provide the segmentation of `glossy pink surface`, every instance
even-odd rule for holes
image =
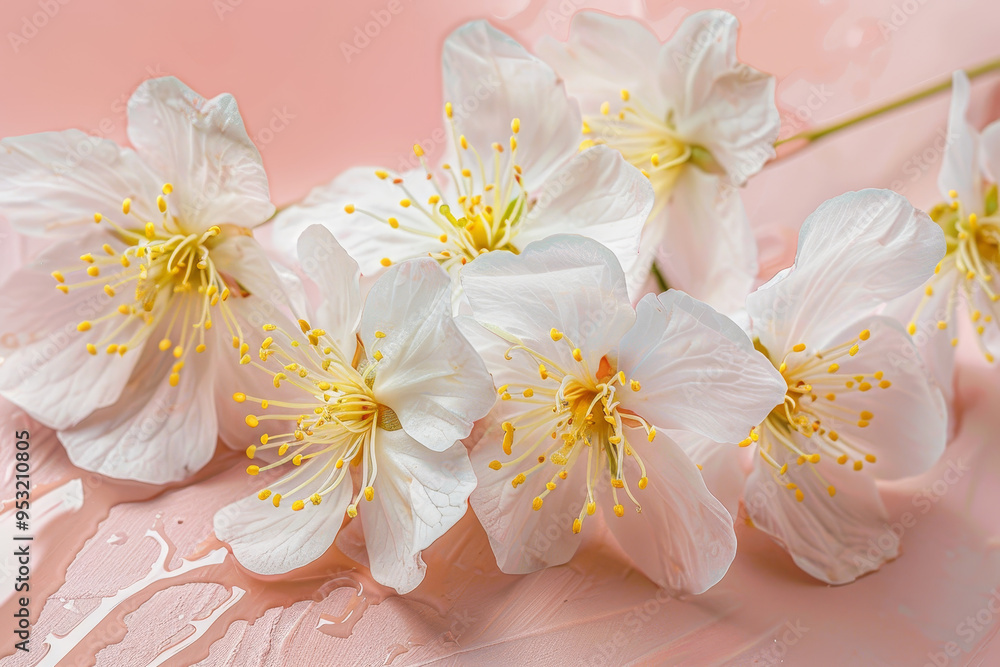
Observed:
[[[47,509],[37,521],[32,583],[33,651],[0,659],[0,664],[204,665],[647,664],[1000,664],[996,595],[1000,596],[1000,463],[997,371],[968,352],[959,372],[960,432],[940,463],[923,477],[884,488],[893,530],[903,529],[903,556],[854,584],[833,589],[801,574],[782,550],[750,527],[739,526],[740,552],[729,575],[707,594],[687,601],[667,600],[598,534],[587,534],[585,546],[571,564],[520,578],[498,572],[484,534],[471,514],[427,552],[428,578],[414,593],[401,598],[372,582],[364,569],[335,551],[291,578],[268,581],[246,575],[211,534],[213,512],[253,489],[236,456],[220,448],[217,459],[187,485],[163,489],[108,480],[71,467],[52,435],[1,404],[0,461],[12,461],[12,429],[31,429],[36,501]],[[75,126],[124,141],[124,101],[145,77],[175,74],[205,96],[233,92],[268,167],[275,202],[290,203],[351,164],[400,164],[418,141],[431,153],[442,149],[425,140],[440,123],[439,47],[450,30],[468,19],[488,18],[529,45],[544,33],[564,38],[572,12],[591,5],[646,18],[666,38],[689,12],[716,5],[741,18],[741,58],[778,76],[778,99],[787,135],[873,105],[996,55],[1000,5],[984,0],[943,3],[920,0],[765,0],[611,2],[500,0],[378,0],[273,4],[235,0],[156,2],[57,0],[7,0],[0,8],[5,44],[0,47],[0,134],[6,136]],[[948,96],[942,95],[781,159],[750,182],[746,207],[762,244],[762,278],[790,262],[797,225],[823,200],[847,190],[891,186],[922,206],[933,205]],[[980,125],[998,116],[999,76],[976,82],[972,117]],[[0,224],[0,275],[39,247],[8,236]],[[352,44],[358,31],[381,18],[378,34],[362,47]],[[14,488],[5,463],[1,495],[8,511]],[[0,516],[0,551],[8,551],[10,515]],[[0,619],[11,619],[10,591],[4,583]],[[0,656],[14,652],[5,629]]]

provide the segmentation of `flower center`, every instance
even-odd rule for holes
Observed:
[[[622,106],[616,111],[612,111],[610,102],[606,101],[601,105],[600,114],[584,116],[583,133],[587,138],[581,145],[581,150],[602,142],[619,151],[627,161],[642,171],[648,177],[657,195],[670,193],[684,165],[695,156],[695,149],[687,144],[677,135],[671,112],[665,118],[652,112],[626,90],[621,90]],[[666,198],[658,197],[658,201]]]
[[[377,402],[372,389],[382,353],[376,349],[370,362],[360,342],[352,357],[348,357],[322,329],[314,329],[304,320],[298,320],[304,340],[272,324],[264,325],[264,331],[274,333],[262,342],[259,352],[261,363],[253,362],[247,354],[241,361],[271,375],[275,389],[286,389],[281,398],[273,400],[237,392],[233,397],[239,404],[248,401],[259,404],[263,413],[246,415],[246,423],[254,429],[266,421],[276,422],[276,426],[260,436],[260,445],[250,445],[245,452],[251,460],[260,452],[276,450],[277,459],[265,465],[250,465],[246,471],[252,475],[290,464],[293,469],[275,484],[296,480],[300,483],[284,495],[302,495],[292,503],[292,510],[302,510],[308,501],[315,506],[348,478],[351,466],[360,469],[361,490],[348,507],[348,515],[355,518],[361,497],[371,502],[378,470],[375,449],[377,430],[393,431],[402,428],[393,410]],[[262,500],[271,499],[274,506],[279,507],[282,496],[264,487],[257,495]],[[377,340],[386,336],[376,331]]]
[[[986,327],[992,324],[996,326],[994,313],[981,311],[977,305],[981,302],[991,305],[1000,300],[1000,296],[994,284],[994,274],[1000,271],[1000,217],[998,213],[997,186],[993,185],[987,193],[984,204],[984,217],[968,213],[954,190],[950,192],[951,202],[939,204],[931,210],[930,215],[944,231],[947,244],[947,254],[935,269],[935,274],[924,288],[924,296],[917,308],[909,325],[909,334],[916,335],[918,321],[926,306],[939,288],[941,282],[958,274],[958,279],[948,284],[947,307],[935,324],[940,331],[953,330],[951,342],[954,347],[958,342],[956,323],[951,321],[955,303],[960,291],[964,295],[967,315],[977,334],[976,340],[981,352],[989,362],[994,362],[994,356],[987,348],[983,340]],[[976,299],[976,291],[981,292],[982,299]]]
[[[591,369],[578,349],[559,331],[552,328],[550,335],[554,341],[563,341],[570,347],[575,364],[567,368],[522,344],[507,349],[506,360],[513,360],[509,353],[518,349],[538,364],[539,384],[519,386],[504,385],[497,389],[502,400],[524,403],[530,407],[513,419],[502,424],[504,435],[502,446],[505,455],[515,457],[504,462],[493,460],[490,469],[500,470],[534,457],[537,463],[513,477],[512,484],[515,489],[534,477],[548,478],[543,488],[531,501],[534,510],[539,510],[548,494],[555,491],[560,481],[566,479],[577,460],[585,460],[587,497],[572,525],[573,533],[580,533],[584,518],[596,512],[596,489],[606,474],[611,486],[614,513],[619,517],[624,516],[624,508],[617,494],[622,489],[639,512],[642,507],[633,494],[625,475],[625,457],[632,457],[640,469],[637,487],[644,490],[648,483],[644,463],[626,438],[624,426],[643,428],[650,443],[655,438],[655,429],[640,416],[620,411],[616,393],[625,390],[638,391],[642,388],[636,380],[627,381],[623,372],[614,370],[605,356],[597,370]]]
[[[452,104],[444,105],[455,143],[460,149],[456,153],[457,166],[446,163],[441,166],[444,175],[434,175],[427,165],[422,147],[417,143],[413,149],[436,192],[423,203],[415,197],[398,174],[379,169],[374,172],[379,179],[388,180],[400,190],[399,206],[403,209],[414,209],[431,224],[420,228],[401,223],[396,217],[384,217],[349,204],[344,208],[347,213],[361,213],[403,233],[435,239],[441,244],[441,249],[428,255],[438,260],[446,270],[454,270],[482,254],[496,250],[517,251],[512,244],[530,204],[521,179],[521,167],[516,163],[517,143],[520,121],[516,118],[512,120],[508,151],[499,143],[492,143],[492,156],[482,156],[454,126]],[[384,267],[406,258],[383,257],[381,262]],[[454,193],[451,201],[445,193]]]
[[[179,384],[179,374],[191,349],[201,354],[206,348],[206,332],[213,327],[213,312],[217,311],[233,336],[233,346],[246,354],[242,331],[226,303],[231,294],[229,282],[238,290],[236,283],[219,272],[211,257],[211,250],[219,241],[224,229],[215,225],[202,233],[187,233],[180,222],[168,213],[166,197],[174,188],[166,183],[156,201],[163,218],[155,222],[143,219],[132,208],[131,198],[123,200],[122,211],[128,221],[120,224],[99,213],[94,214],[95,224],[109,226],[109,242],[104,244],[100,252],[86,253],[80,257],[81,264],[52,272],[57,288],[64,293],[101,284],[108,299],[102,315],[79,323],[76,328],[81,332],[89,331],[95,324],[117,319],[118,323],[99,342],[86,344],[87,352],[96,356],[101,348],[107,353],[123,356],[157,329],[163,334],[158,347],[163,352],[170,350],[176,359],[169,378],[171,386]],[[225,225],[240,234],[245,230]]]
[[[851,464],[854,470],[861,471],[865,462],[874,464],[877,458],[860,443],[839,431],[845,424],[865,429],[876,416],[868,409],[859,412],[841,404],[838,399],[846,394],[868,392],[874,388],[887,389],[892,385],[882,371],[845,376],[836,360],[857,355],[861,350],[861,343],[870,339],[871,333],[866,329],[856,337],[824,350],[810,351],[805,344],[798,344],[776,361],[756,338],[755,347],[770,359],[786,381],[787,389],[783,403],[776,406],[761,425],[751,430],[750,436],[738,444],[745,447],[757,442],[759,455],[769,464],[776,481],[795,493],[796,499],[802,502],[804,495],[795,483],[782,481],[789,465],[776,460],[794,457],[796,465],[818,464],[823,456],[833,456],[839,465]],[[809,447],[801,448],[793,436],[795,432],[808,439]],[[830,496],[835,496],[836,488],[824,481]],[[812,472],[822,477],[815,467]]]

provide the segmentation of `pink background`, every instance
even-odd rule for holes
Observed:
[[[655,588],[594,537],[572,565],[521,578],[498,574],[482,532],[470,517],[428,552],[429,580],[406,600],[387,595],[348,560],[336,554],[297,581],[280,585],[250,580],[227,561],[143,588],[108,615],[80,646],[81,656],[101,650],[97,664],[145,664],[179,641],[195,645],[162,664],[276,664],[442,664],[504,662],[677,664],[694,662],[745,664],[999,664],[1000,650],[989,644],[1000,624],[992,617],[968,638],[963,621],[983,610],[1000,582],[1000,491],[996,369],[984,369],[970,354],[961,371],[962,431],[941,464],[922,478],[885,491],[893,518],[913,509],[921,491],[943,481],[950,462],[971,466],[903,536],[904,557],[855,584],[831,590],[796,571],[787,556],[762,535],[741,526],[739,555],[730,575],[706,596],[687,602],[657,600]],[[440,122],[439,46],[450,30],[467,20],[486,17],[530,46],[542,33],[564,38],[573,10],[594,6],[644,16],[666,38],[689,12],[714,6],[736,13],[742,23],[740,57],[778,77],[778,98],[788,133],[866,108],[999,54],[1000,5],[992,0],[737,0],[717,2],[529,2],[525,0],[397,0],[402,8],[348,63],[342,48],[389,0],[266,3],[260,0],[109,1],[5,0],[0,8],[0,136],[77,127],[124,142],[124,101],[147,76],[176,75],[205,96],[233,92],[268,167],[275,203],[287,204],[354,163],[398,165],[418,140],[433,154],[428,138]],[[54,508],[39,537],[38,600],[52,594],[36,627],[34,652],[1,663],[34,665],[42,656],[42,638],[80,627],[104,599],[144,576],[157,559],[157,543],[143,533],[153,527],[177,548],[166,556],[173,567],[220,546],[206,541],[214,509],[246,493],[246,478],[225,458],[200,475],[196,486],[166,490],[109,482],[72,468],[40,427],[34,426],[38,452],[48,451],[44,482]],[[947,94],[829,140],[768,167],[747,188],[747,207],[764,249],[765,274],[787,262],[798,224],[821,201],[850,189],[893,186],[922,207],[934,203]],[[974,87],[973,118],[981,125],[996,116],[1000,75],[981,79]],[[78,511],[65,484],[81,478],[85,507]],[[31,251],[5,236],[2,260]],[[220,608],[237,586],[251,591],[228,608]],[[949,641],[961,649],[953,658],[942,653]],[[790,642],[789,627],[807,628]]]

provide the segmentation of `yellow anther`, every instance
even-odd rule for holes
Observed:
[[[357,517],[358,513],[356,505],[353,503],[349,504],[347,509],[347,513],[350,518],[354,518]]]
[[[373,355],[373,359],[376,361],[381,361],[383,358],[381,351],[376,350]]]
[[[532,509],[536,511],[540,510],[543,504],[543,499],[540,497],[535,497],[532,501]]]
[[[613,508],[614,514],[620,518],[624,516],[624,506],[620,504],[616,504]]]
[[[588,502],[586,505],[586,513],[589,515],[593,515],[596,511],[596,503],[594,502]]]
[[[297,500],[293,502],[292,507],[293,511],[299,511],[303,509],[304,507],[304,501],[300,500]]]
[[[122,203],[122,210],[123,214],[129,214],[131,206],[131,198],[125,198]]]
[[[917,331],[917,327],[915,323],[913,322],[912,322],[908,324],[907,330],[910,335],[914,335]]]
[[[60,271],[54,271],[50,274],[56,281],[60,283],[64,283],[65,279],[63,275]]]
[[[648,483],[648,478],[644,476],[638,480],[638,488],[640,489],[644,489],[647,487]]]
[[[178,373],[175,372],[170,374],[168,379],[170,386],[175,387],[179,384],[180,377]]]
[[[630,94],[628,90],[623,88],[620,92],[621,100],[627,102],[630,98]]]
[[[89,266],[86,271],[89,276],[93,277],[97,277],[100,273],[99,267],[95,266]]]
[[[293,457],[292,461],[293,465],[297,466],[301,465],[302,459],[303,459],[303,455],[302,454],[298,454]]]
[[[858,386],[859,391],[865,392],[871,389],[871,384],[867,382],[861,382]]]
[[[346,214],[353,214],[356,210],[354,205],[352,204],[348,204],[343,207]]]
[[[252,415],[247,415],[245,419],[245,423],[249,426],[253,428],[257,427],[259,425],[259,421],[257,417],[251,414]]]
[[[520,131],[520,122],[519,118],[514,118],[511,122],[511,131],[516,134]]]
[[[637,392],[641,389],[641,385],[639,381],[633,379],[633,380],[630,381],[630,386],[631,390]]]
[[[424,155],[424,151],[420,145],[418,144],[414,144],[413,146],[413,150],[414,154],[418,157],[423,157]]]
[[[451,102],[446,102],[445,105],[445,109],[446,117],[450,119],[453,117],[453,108]]]
[[[494,460],[489,463],[489,468],[493,470],[499,470],[503,467],[502,466],[501,462],[498,460]]]
[[[937,327],[939,330],[943,330],[947,329],[947,323],[945,320],[941,320],[937,322]]]
[[[318,505],[321,503],[322,497],[317,493],[313,493],[309,498],[309,499],[314,505]]]
[[[260,467],[256,465],[251,465],[246,468],[247,473],[254,476],[258,475],[260,471]]]
[[[795,492],[796,501],[801,502],[804,500],[804,494],[802,490],[800,489],[796,489]]]
[[[601,115],[608,115],[608,114],[610,110],[610,106],[609,102],[606,101],[601,104],[600,111]]]
[[[854,344],[849,350],[849,354],[850,356],[854,356],[858,353],[860,348],[858,344]]]
[[[647,439],[649,442],[653,442],[654,438],[655,438],[656,432],[655,428],[650,428],[649,433],[648,431]]]
[[[563,338],[563,334],[553,327],[550,331],[550,336],[553,341],[558,341]]]
[[[81,321],[77,326],[77,330],[80,332],[85,332],[91,329],[92,324],[88,321]]]
[[[872,412],[865,410],[860,412],[860,418],[864,420],[871,420],[874,416]]]
[[[384,257],[380,260],[380,264],[384,267],[388,267],[391,266],[392,262],[389,258],[385,257]]]
[[[805,350],[806,349],[806,345],[802,343],[797,344],[792,347],[793,352],[801,352]]]
[[[544,380],[548,378],[548,375],[547,370],[544,365],[540,364],[538,368],[539,374],[541,379]]]
[[[582,351],[578,348],[574,348],[572,352],[572,355],[574,359],[578,362],[582,361]]]
[[[271,491],[267,489],[264,489],[259,492],[257,497],[261,500],[266,500],[271,495]]]
[[[533,397],[534,393],[532,387],[531,389],[530,387],[525,389],[522,393],[522,394],[525,398],[529,398]]]
[[[578,518],[575,518],[572,525],[572,530],[574,534],[580,533],[582,529],[582,520]]]
[[[245,452],[247,456],[249,459],[253,459],[255,455],[256,449],[256,445],[251,445],[249,446],[248,446]]]

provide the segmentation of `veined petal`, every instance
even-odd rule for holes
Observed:
[[[470,434],[473,422],[486,414],[495,400],[488,372],[476,352],[460,332],[451,315],[451,279],[431,258],[407,261],[391,268],[376,282],[369,293],[361,320],[361,337],[368,355],[377,365],[373,390],[379,402],[395,411],[404,430],[427,448],[440,452]]]
[[[783,398],[787,386],[777,371],[766,358],[755,350],[746,335],[737,325],[708,306],[680,292],[672,290],[658,296],[648,295],[638,303],[636,323],[622,339],[618,354],[618,367],[630,381],[638,381],[637,390],[622,390],[617,396],[623,408],[640,416],[659,428],[692,431],[720,442],[739,443]]]
[[[933,274],[934,268],[945,254],[944,232],[927,215],[913,208],[905,198],[888,190],[863,190],[842,195],[824,203],[806,219],[800,232],[795,265],[750,295],[747,300],[747,309],[753,324],[753,331],[767,349],[775,353],[785,352],[801,342],[820,350],[842,328],[883,303],[903,295],[921,285]]]
[[[742,307],[756,280],[758,270],[756,242],[744,209],[740,193],[717,176],[694,169],[685,169],[678,178],[671,202],[649,221],[645,242],[656,245],[658,263],[663,269],[668,284],[708,303],[726,313],[730,313]]]
[[[481,256],[464,268],[461,275],[462,284],[476,320],[486,326],[498,327],[538,352],[567,365],[574,363],[570,341],[580,349],[582,358],[594,371],[598,368],[601,357],[612,351],[636,318],[629,302],[624,274],[613,253],[601,244],[585,237],[557,235],[528,245],[521,254],[491,253]],[[549,334],[554,328],[565,336],[556,342]]]
[[[380,583],[394,587],[400,595],[410,592],[422,581],[426,567],[419,554],[453,526],[466,513],[468,497],[477,484],[465,445],[459,442],[441,451],[431,451],[401,430],[377,432],[375,449],[378,462],[378,475],[374,484],[374,495],[371,502],[364,502],[358,509],[363,526],[372,576]]]
[[[567,96],[561,80],[549,65],[532,55],[516,41],[482,21],[475,21],[458,28],[445,41],[442,58],[445,100],[453,104],[456,128],[482,156],[489,155],[494,142],[507,143],[513,118],[519,119],[521,124],[518,136],[518,163],[522,166],[524,182],[529,191],[545,180],[559,165],[575,153],[580,142],[581,115],[575,101]]]
[[[887,526],[888,516],[873,479],[848,467],[840,466],[828,459],[815,465],[818,475],[783,458],[784,448],[779,446],[772,449],[779,463],[789,463],[788,472],[777,480],[770,466],[758,457],[756,466],[748,480],[744,501],[748,514],[756,527],[769,535],[787,550],[797,565],[811,576],[831,584],[849,583],[865,573],[876,570],[884,563],[899,555],[899,538]],[[803,493],[803,501],[797,501],[795,491],[785,488],[786,483],[794,483]],[[831,498],[826,487],[833,485],[837,491]],[[796,441],[802,443],[805,439],[795,434]]]
[[[100,248],[103,242],[118,245],[116,240],[100,232],[93,232],[76,241],[67,241],[53,246],[33,262],[13,274],[4,285],[7,293],[18,295],[0,302],[0,314],[6,327],[24,336],[24,344],[8,355],[0,369],[0,394],[51,428],[65,429],[80,421],[95,410],[112,404],[118,399],[135,366],[141,351],[138,347],[123,356],[104,352],[110,338],[121,324],[120,317],[98,321],[107,312],[114,313],[114,303],[98,283],[63,294],[55,289],[56,283],[50,275],[52,271],[67,271],[67,267],[81,263],[79,257],[81,248]],[[136,336],[144,344],[148,335],[140,321],[133,321],[118,333],[113,343]],[[78,330],[81,324],[95,320],[85,331]],[[88,354],[87,344],[95,346],[96,355]]]
[[[249,228],[265,222],[276,210],[270,200],[267,179],[259,153],[248,136],[234,98],[228,93],[206,100],[173,76],[146,80],[136,89],[128,103],[128,136],[137,151],[162,179],[174,185],[181,218],[194,229],[206,229],[211,225],[226,222]]]
[[[513,416],[509,402],[499,403],[488,419],[491,423],[472,450],[471,457],[479,482],[469,501],[487,534],[499,568],[508,574],[523,574],[568,562],[580,546],[580,534],[573,534],[573,522],[587,498],[586,478],[583,471],[571,474],[547,498],[539,510],[533,510],[533,496],[544,489],[544,484],[535,478],[515,489],[511,482],[515,476],[530,469],[537,462],[532,456],[498,471],[490,468],[490,462],[497,459],[503,434],[501,422]],[[552,425],[540,425],[526,436],[547,437]]]
[[[740,448],[730,443],[718,443],[706,437],[693,433],[677,431],[671,433],[670,437],[699,468],[702,478],[710,493],[720,501],[734,519],[738,516],[740,503],[751,463],[748,459],[749,448]]]
[[[58,433],[73,465],[116,478],[159,484],[182,480],[203,467],[214,454],[217,438],[217,424],[213,392],[214,380],[210,358],[203,358],[189,364],[180,372],[178,385],[172,386],[169,381],[175,359],[152,346],[147,346],[121,395],[114,404],[96,411],[77,424]],[[225,350],[207,349],[201,357],[209,357]]]
[[[824,405],[824,414],[829,412],[832,418],[823,420],[824,428],[838,432],[840,439],[859,451],[875,455],[876,461],[865,464],[864,470],[876,478],[893,479],[917,475],[929,469],[944,452],[947,428],[947,413],[941,392],[931,384],[917,350],[910,337],[898,322],[884,317],[864,319],[842,332],[841,338],[850,339],[863,329],[870,330],[870,338],[862,343],[859,353],[840,360],[837,376],[854,383],[856,387],[871,387],[862,391],[837,391],[836,400]]]
[[[80,235],[92,230],[95,213],[120,213],[124,198],[133,198],[135,212],[146,221],[159,216],[155,202],[161,186],[160,179],[134,151],[118,146],[115,142],[90,135],[78,130],[68,130],[61,132],[50,132],[0,139],[0,211],[17,231],[31,235]]]
[[[958,70],[953,73],[951,102],[949,114],[947,141],[942,165],[938,178],[938,187],[943,197],[948,198],[950,190],[955,190],[963,204],[972,212],[981,213],[983,200],[981,183],[979,134],[969,123],[966,116],[971,95],[971,89],[968,77],[964,71]]]
[[[299,236],[311,225],[320,224],[328,228],[359,265],[363,275],[373,275],[384,270],[383,258],[395,262],[415,257],[425,257],[427,253],[440,251],[443,245],[438,238],[442,231],[420,210],[427,206],[428,199],[436,194],[433,184],[426,179],[426,173],[421,169],[409,171],[395,176],[403,180],[401,184],[394,184],[392,175],[383,180],[375,175],[376,168],[352,167],[329,183],[314,188],[300,204],[288,207],[274,217],[274,237],[277,248],[289,257],[295,257]],[[399,204],[407,196],[406,192],[411,193],[413,206],[404,207]],[[355,206],[355,213],[346,213],[345,206]],[[390,219],[397,220],[399,227],[391,227]]]
[[[320,225],[312,225],[303,232],[298,241],[298,254],[300,265],[305,274],[310,277],[320,290],[322,301],[316,313],[316,324],[324,328],[343,350],[350,351],[356,344],[356,333],[359,327],[362,308],[359,266],[336,240],[328,229]]]
[[[780,129],[780,118],[774,100],[775,78],[742,63],[737,58],[736,45],[739,22],[733,15],[721,10],[696,12],[687,18],[661,52],[658,67],[662,95],[668,99],[679,133],[687,143],[707,149],[714,160],[724,168],[730,184],[741,185],[775,155],[773,146]]]
[[[664,109],[657,80],[656,64],[661,45],[656,35],[637,20],[610,16],[592,11],[580,11],[572,17],[568,42],[562,43],[549,36],[542,37],[535,51],[565,79],[568,92],[579,100],[585,109],[595,110],[605,101],[618,99],[621,90],[625,89],[640,96],[658,112]]]
[[[736,539],[731,516],[723,506],[709,491],[697,467],[672,440],[660,433],[652,443],[645,442],[645,432],[632,430],[633,441],[641,442],[639,450],[646,466],[647,488],[636,491],[636,497],[642,508],[642,512],[626,510],[621,517],[605,515],[607,524],[616,540],[644,574],[674,595],[703,593],[722,579],[736,555]],[[627,465],[637,469],[633,459],[629,457]]]
[[[538,192],[532,193],[537,199],[515,240],[517,247],[522,248],[532,242],[558,233],[583,235],[602,243],[614,253],[626,274],[632,270],[636,260],[642,230],[653,204],[654,194],[647,178],[623,159],[619,153],[605,146],[596,146],[577,155],[542,184]]]
[[[343,523],[346,509],[351,499],[352,489],[350,483],[340,484],[316,506],[309,504],[300,511],[293,510],[289,502],[275,507],[272,501],[274,495],[290,492],[297,484],[297,480],[290,480],[267,488],[273,493],[263,501],[255,494],[228,505],[217,512],[214,518],[214,531],[218,538],[231,546],[235,557],[242,566],[253,572],[264,575],[282,574],[311,563],[324,554],[332,545]],[[323,459],[311,459],[301,467],[306,471],[302,475],[311,475],[310,467],[323,465]]]
[[[980,141],[981,161],[986,166],[990,173],[991,179],[994,183],[1000,182],[1000,121],[995,121],[989,125],[983,130]],[[969,207],[975,211],[980,211],[979,206],[980,202],[978,200],[974,202],[970,201]]]

